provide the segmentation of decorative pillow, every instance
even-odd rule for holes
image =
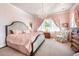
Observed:
[[[31,31],[29,30],[24,30],[23,33],[31,33]]]
[[[10,34],[14,34],[12,30],[10,30]]]
[[[13,33],[16,34],[22,33],[22,31],[20,30],[13,30]]]
[[[67,42],[68,38],[68,33],[64,32],[60,32],[55,36],[57,36],[56,40],[60,42],[64,42],[62,43]]]

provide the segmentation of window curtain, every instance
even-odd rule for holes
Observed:
[[[46,30],[47,29],[49,30],[46,32],[53,32],[60,31],[60,29],[51,18],[49,19],[44,19],[43,23],[41,25],[38,29],[38,31],[42,31],[45,32]],[[47,28],[45,27],[47,26]],[[46,25],[46,24],[47,24],[47,25]]]
[[[74,14],[72,14],[72,16],[70,17],[72,17],[70,21],[70,28],[76,28],[77,27]]]

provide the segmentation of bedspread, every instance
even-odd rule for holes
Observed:
[[[31,42],[33,42],[39,34],[39,32],[31,32]]]
[[[31,32],[33,33],[29,33],[21,34],[23,33],[19,34],[9,34],[7,37],[7,44],[8,46],[13,48],[27,55],[31,55],[30,54],[32,50],[31,44],[36,38],[39,34],[38,32]]]

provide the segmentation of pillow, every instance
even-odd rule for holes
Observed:
[[[26,33],[31,33],[31,31],[30,30],[26,30]]]
[[[16,34],[22,33],[22,31],[20,30],[13,30],[13,33]]]
[[[10,30],[10,34],[14,34],[12,30]]]

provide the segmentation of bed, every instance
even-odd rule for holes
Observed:
[[[33,32],[29,31],[29,27],[23,22],[19,21],[15,21],[13,22],[9,25],[6,25],[6,42],[7,46],[17,50],[18,51],[26,55],[34,55],[35,53],[43,43],[45,40],[44,34],[39,32]]]

